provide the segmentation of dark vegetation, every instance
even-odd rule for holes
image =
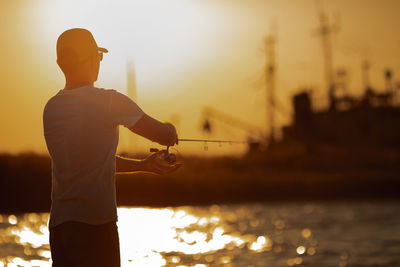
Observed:
[[[207,158],[193,157],[181,159],[185,164],[178,172],[165,176],[159,176],[147,174],[131,174],[117,175],[117,200],[119,205],[166,206],[185,205],[198,205],[216,203],[230,203],[260,201],[342,200],[361,199],[391,199],[400,197],[400,154],[397,150],[346,149],[330,146],[314,148],[291,145],[277,149],[271,148],[268,152],[251,154],[241,158]],[[0,212],[48,211],[50,207],[51,173],[51,162],[48,156],[33,154],[7,155],[3,153],[0,157]]]

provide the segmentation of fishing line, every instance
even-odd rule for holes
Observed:
[[[239,144],[246,144],[249,142],[247,141],[242,141],[224,140],[218,140],[200,139],[178,139],[179,142],[196,142],[213,143],[222,143]]]
[[[182,138],[177,140],[180,142],[203,142],[204,144],[204,151],[208,151],[208,143],[218,143],[221,148],[222,144],[222,143],[235,144],[248,144],[248,142],[246,141],[242,141],[224,140],[219,140],[201,139],[190,139]]]

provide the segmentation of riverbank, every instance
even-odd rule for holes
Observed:
[[[259,201],[308,201],[312,200],[327,201],[334,200],[385,199],[400,199],[400,166],[397,153],[385,153],[384,158],[376,152],[369,155],[362,151],[344,156],[340,151],[317,152],[313,155],[306,156],[301,150],[285,154],[281,151],[252,155],[242,158],[206,158],[192,157],[181,159],[184,165],[180,170],[173,174],[162,176],[141,173],[117,175],[116,182],[118,205],[160,206],[205,205],[219,203],[235,203]],[[48,211],[50,207],[51,175],[51,162],[48,156],[32,154],[4,155],[0,156],[0,212]]]

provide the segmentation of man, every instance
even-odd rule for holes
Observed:
[[[172,146],[178,142],[177,134],[173,125],[159,122],[146,114],[129,98],[113,90],[100,89],[93,86],[97,78],[103,54],[109,52],[104,48],[98,47],[92,35],[88,30],[76,28],[65,31],[57,39],[57,62],[66,77],[65,87],[49,100],[45,107],[43,116],[44,134],[48,150],[52,159],[52,204],[49,223],[51,253],[54,266],[120,266],[119,241],[116,223],[117,217],[115,187],[115,172],[137,172],[142,171],[160,174],[168,173],[177,169],[180,165],[166,164],[159,159],[159,151],[142,160],[125,159],[116,155],[118,140],[118,126],[122,125],[139,135],[165,146]]]

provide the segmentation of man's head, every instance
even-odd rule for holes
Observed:
[[[95,82],[97,79],[99,68],[99,64],[102,59],[103,53],[107,53],[109,51],[104,48],[98,47],[96,42],[92,34],[87,29],[75,28],[67,30],[60,35],[57,41],[57,63],[65,75],[67,80]]]

